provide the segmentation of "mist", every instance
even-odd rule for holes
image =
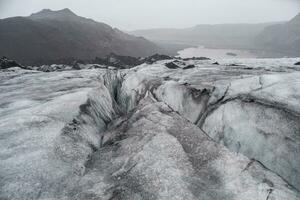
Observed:
[[[121,1],[113,0],[81,0],[25,0],[21,1],[17,0],[0,0],[0,18],[4,18],[16,16],[27,16],[42,9],[47,8],[57,10],[64,8],[69,8],[78,15],[94,19],[94,20],[106,23],[124,30],[130,30],[152,28],[183,28],[193,26],[199,24],[245,23],[255,23],[277,21],[287,21],[300,12],[300,1],[296,0],[213,0],[156,0],[125,0]]]

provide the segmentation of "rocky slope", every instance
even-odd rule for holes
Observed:
[[[18,17],[3,19],[0,20],[0,54],[19,61],[26,65],[58,63],[69,63],[77,59],[88,60],[92,60],[96,57],[102,57],[111,53],[130,56],[149,56],[160,51],[159,47],[143,38],[126,34],[103,23],[96,22],[96,21],[78,16],[68,9],[57,11],[43,10],[28,17]]]
[[[214,65],[214,60],[192,59],[177,59],[156,61],[152,58],[151,62],[145,63],[130,69],[117,70],[101,69],[88,69],[47,73],[15,67],[0,71],[0,199],[153,199],[227,199],[246,200],[261,199],[296,200],[300,198],[300,177],[299,164],[300,140],[299,133],[300,107],[299,103],[300,93],[300,68],[295,65],[296,59],[218,61],[221,65]]]
[[[281,53],[285,53],[292,56],[299,56],[300,54],[300,14],[297,15],[297,16],[292,19],[288,22],[283,24],[275,25],[267,27],[256,37],[256,42],[260,47],[261,48],[266,50],[270,50]]]

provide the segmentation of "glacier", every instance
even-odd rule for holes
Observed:
[[[132,68],[119,70],[109,67],[98,67],[94,69],[89,66],[81,66],[82,70],[69,70],[43,72],[32,69],[13,67],[0,70],[0,199],[64,199],[202,199],[206,200],[225,199],[247,200],[260,199],[266,200],[277,199],[300,199],[300,67],[294,64],[298,59],[234,59],[218,60],[219,65],[214,65],[215,60],[186,59],[174,58],[145,63]],[[167,63],[171,63],[177,68],[169,68]]]

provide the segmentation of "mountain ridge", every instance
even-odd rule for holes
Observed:
[[[232,24],[214,24],[216,25],[202,24],[193,27],[182,29],[174,29],[170,28],[162,29],[149,29],[132,31],[131,34],[138,36],[142,36],[151,41],[159,43],[172,43],[187,44],[193,46],[204,46],[208,48],[241,49],[250,51],[260,57],[296,57],[300,56],[300,13],[289,21],[273,22],[253,24],[246,23]]]
[[[258,32],[262,31],[266,27],[275,24],[280,24],[284,22],[269,22],[267,23],[260,23],[254,24],[246,23],[214,24],[199,24],[192,27],[184,28],[167,28],[145,29],[136,30],[129,33],[138,36],[142,36],[152,41],[176,42],[189,44],[191,45],[200,44],[198,45],[214,46],[224,45],[224,41],[228,39],[244,37],[249,37],[253,40]],[[221,38],[224,40],[221,42],[216,42],[216,45],[212,44],[212,41]],[[208,38],[211,41],[207,41]]]
[[[289,21],[283,24],[279,24],[270,26],[265,28],[256,38],[255,42],[261,49],[266,50],[273,51],[291,56],[300,56],[300,13],[297,15]]]
[[[149,56],[162,51],[157,45],[143,38],[130,35],[108,25],[104,23],[98,22],[91,19],[78,16],[69,9],[65,9],[54,11],[48,9],[44,9],[27,17],[13,17],[0,20],[0,35],[0,55],[12,58],[28,65],[49,64],[56,62],[64,63],[79,59],[82,60],[91,60],[97,57],[102,57],[112,53],[129,56],[140,57]]]

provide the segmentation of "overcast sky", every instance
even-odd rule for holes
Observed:
[[[252,23],[288,20],[300,12],[300,0],[0,0],[0,18],[16,16],[26,16],[45,8],[56,10],[64,8],[69,8],[78,15],[94,19],[124,30],[129,30],[151,28],[176,28],[189,27],[198,24],[242,23]]]

